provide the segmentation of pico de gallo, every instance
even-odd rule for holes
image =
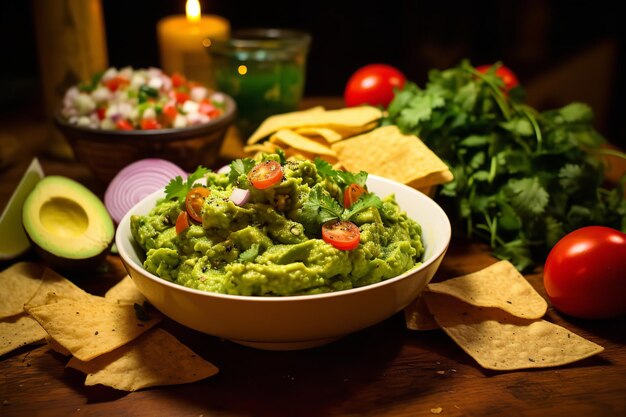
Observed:
[[[66,91],[63,99],[61,113],[70,124],[97,129],[122,130],[142,130],[180,128],[207,123],[223,114],[225,104],[224,95],[188,79],[180,73],[167,74],[159,68],[135,69],[128,67],[120,68],[110,67],[106,71],[97,74],[88,82],[73,86]]]

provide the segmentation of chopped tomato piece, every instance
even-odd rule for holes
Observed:
[[[118,90],[121,86],[129,84],[129,80],[125,78],[120,76],[116,76],[111,79],[106,81],[104,84],[110,91],[114,92]]]
[[[171,125],[175,119],[178,114],[178,110],[177,110],[175,105],[171,104],[166,104],[163,108],[163,112],[162,112],[164,120],[165,120],[166,124]]]
[[[180,104],[184,104],[186,101],[190,99],[190,95],[188,93],[180,91],[176,91],[175,94],[176,102]]]
[[[188,215],[187,211],[181,211],[176,221],[175,228],[177,234],[180,234],[185,230],[190,227]]]
[[[248,175],[248,179],[256,189],[266,189],[280,182],[283,177],[283,173],[282,166],[277,161],[264,161],[252,168]]]
[[[173,73],[171,77],[172,83],[174,87],[179,87],[185,84],[186,82],[186,78],[182,75],[179,73]]]
[[[199,110],[198,108],[199,113],[204,114],[210,117],[214,117],[218,115],[219,115],[219,110],[209,101],[205,99],[205,100],[201,101],[199,105]]]
[[[344,207],[349,208],[360,198],[362,194],[366,192],[365,188],[356,183],[352,183],[345,189],[344,194]]]
[[[116,122],[116,127],[120,130],[134,130],[132,124],[127,120],[123,119]]]
[[[99,107],[96,109],[96,113],[99,120],[103,120],[105,118],[107,109],[103,107]]]
[[[202,207],[206,198],[210,193],[208,189],[204,187],[195,187],[187,193],[185,202],[187,211],[189,215],[192,219],[202,223]]]
[[[323,224],[322,229],[322,236],[323,240],[340,250],[352,250],[359,246],[360,238],[360,231],[357,225],[349,221],[333,220]]]
[[[144,130],[150,130],[157,129],[161,128],[161,126],[157,121],[156,119],[142,119],[141,122],[141,129]]]

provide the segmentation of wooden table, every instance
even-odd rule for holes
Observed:
[[[196,332],[167,320],[162,326],[221,370],[217,376],[192,384],[152,388],[132,393],[120,392],[103,386],[85,387],[82,373],[65,367],[67,359],[42,346],[21,348],[0,358],[0,416],[174,416],[326,416],[331,415],[412,416],[430,416],[438,412],[447,416],[521,415],[538,416],[626,416],[626,320],[585,321],[568,318],[550,308],[545,318],[603,346],[605,351],[594,357],[564,367],[510,372],[495,372],[482,369],[440,330],[417,332],[406,329],[403,314],[398,314],[379,324],[326,346],[308,350],[283,352],[257,350]],[[0,172],[0,209],[4,206],[31,157],[38,154],[46,173],[69,176],[91,187],[98,193],[104,192],[84,167],[75,162],[50,159],[41,152],[41,138],[45,136],[45,126],[19,119],[5,122],[5,134],[18,138],[22,147],[11,166]],[[455,238],[435,279],[442,279],[474,271],[495,262],[484,245]],[[101,295],[126,274],[118,256],[107,257],[108,272],[76,277],[77,283],[90,292]],[[532,285],[545,297],[541,273],[526,275]],[[320,100],[332,106],[339,102]],[[0,267],[5,268],[12,263],[3,262]]]

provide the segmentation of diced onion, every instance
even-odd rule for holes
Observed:
[[[238,188],[234,188],[229,199],[235,204],[239,206],[241,206],[245,204],[249,201],[250,195],[250,191],[248,190]]]
[[[229,164],[223,166],[219,169],[218,169],[217,173],[220,174],[228,174],[230,172],[231,168]]]
[[[118,224],[127,212],[137,203],[150,194],[165,187],[175,176],[181,176],[184,180],[188,174],[181,168],[175,164],[166,160],[155,158],[149,158],[140,160],[130,164],[124,168],[115,176],[106,189],[104,196],[104,200],[105,206],[114,221]]]

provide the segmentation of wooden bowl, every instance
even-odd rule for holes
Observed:
[[[211,168],[216,162],[227,130],[236,117],[236,104],[231,97],[224,95],[226,106],[223,114],[207,123],[183,128],[129,131],[96,129],[70,124],[58,111],[54,118],[55,125],[69,142],[78,161],[85,164],[101,182],[108,184],[121,169],[135,161],[146,158],[162,158],[172,162],[189,172],[193,172],[200,165]]]

